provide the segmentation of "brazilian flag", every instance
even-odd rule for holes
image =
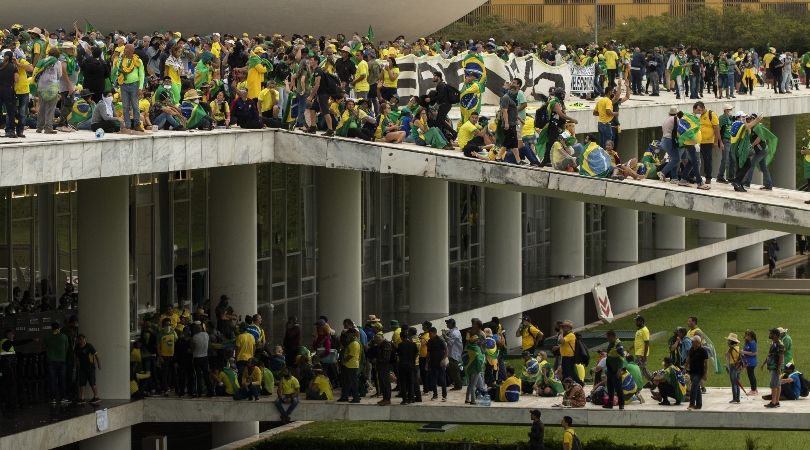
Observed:
[[[778,137],[762,124],[760,123],[753,127],[753,131],[761,140],[766,142],[767,146],[767,151],[766,164],[770,164],[772,161],[778,146]]]
[[[187,120],[186,125],[186,129],[194,129],[199,125],[201,121],[207,114],[203,108],[199,104],[187,101],[183,101],[180,107],[180,111]]]
[[[461,118],[460,125],[465,123],[473,112],[480,113],[482,101],[481,99],[486,87],[486,68],[482,57],[476,53],[468,52],[462,61],[462,65],[464,69],[465,76],[469,76],[474,79],[470,82],[465,82],[460,91],[460,106]]]
[[[684,113],[682,117],[678,121],[678,143],[682,146],[687,144],[685,143],[696,143],[698,139],[698,134],[700,130],[700,118],[690,113]]]
[[[730,131],[731,137],[731,150],[736,156],[738,164],[738,167],[742,167],[748,158],[750,151],[750,134],[745,126],[744,121],[739,120],[732,123]]]
[[[580,174],[593,177],[599,177],[603,178],[611,175],[613,167],[612,160],[607,152],[595,142],[590,142],[584,151],[582,156],[582,160],[580,166]]]
[[[540,130],[535,147],[538,158],[544,158],[546,149],[548,144],[549,134],[549,127],[551,123],[550,119]],[[552,96],[551,98],[545,106],[547,109],[546,113],[548,118],[551,118],[556,106],[561,101],[556,96]]]
[[[298,114],[298,93],[294,91],[289,93],[286,99],[282,115],[282,120],[285,126],[292,128],[297,120]]]
[[[482,56],[473,52],[468,52],[462,60],[462,65],[464,68],[465,75],[472,75],[480,80],[486,80],[486,67]]]
[[[78,125],[88,120],[92,117],[94,106],[90,104],[83,98],[80,98],[75,101],[67,118],[69,124],[74,125]]]

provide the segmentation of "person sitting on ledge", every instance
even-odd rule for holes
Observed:
[[[290,416],[299,403],[299,396],[300,386],[298,380],[290,373],[289,369],[285,367],[282,371],[277,391],[278,397],[274,403],[281,416],[282,422],[286,424],[291,421]],[[289,405],[285,410],[284,405]]]
[[[780,396],[780,400],[799,400],[801,396],[802,374],[795,369],[795,365],[792,363],[787,363],[784,368],[785,371],[780,380],[781,387]],[[770,395],[765,395],[761,398],[765,400],[769,400],[773,397]]]
[[[216,384],[215,391],[217,396],[230,396],[234,398],[239,389],[239,384],[236,372],[230,365],[233,364],[232,358],[224,368],[217,368],[212,372],[212,376]]]
[[[115,115],[113,104],[113,90],[107,90],[104,94],[101,102],[93,111],[90,128],[94,130],[102,129],[106,133],[120,132],[123,121]]]
[[[262,385],[262,374],[261,369],[257,366],[255,358],[251,358],[247,362],[246,366],[242,373],[241,382],[241,386],[235,398],[237,400],[243,399],[254,400],[259,400],[260,389]]]
[[[313,366],[313,369],[315,376],[310,382],[306,394],[306,400],[333,400],[333,393],[331,384],[328,378],[324,375],[324,371],[320,365]]]
[[[553,405],[556,406],[564,406],[574,408],[583,408],[586,404],[586,396],[581,385],[569,377],[564,380],[563,383],[565,389],[564,393],[564,397],[561,405]]]
[[[500,383],[489,389],[489,395],[492,401],[501,402],[516,402],[519,400],[521,388],[521,380],[515,376],[515,369],[510,366],[506,368],[507,379]]]

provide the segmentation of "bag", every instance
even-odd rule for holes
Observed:
[[[447,87],[448,101],[452,104],[458,104],[460,101],[460,91],[455,87],[448,84]]]
[[[799,373],[800,383],[801,383],[800,392],[800,396],[803,397],[807,397],[810,393],[810,381],[801,373]]]
[[[59,85],[58,81],[53,83],[49,83],[48,85],[38,89],[39,97],[44,101],[50,102],[56,100],[60,97],[59,90]]]
[[[589,350],[583,341],[581,336],[578,332],[575,337],[577,337],[575,346],[576,346],[574,353],[575,362],[578,364],[582,364],[587,367],[589,364],[590,359]]]
[[[323,70],[321,79],[324,84],[325,82],[324,92],[333,98],[337,98],[341,96],[340,82],[336,75],[330,74],[324,71]]]
[[[582,443],[577,435],[572,433],[572,437],[571,450],[584,450]]]
[[[534,124],[535,128],[540,129],[544,128],[549,122],[548,103],[544,102],[540,108],[538,108],[535,114],[535,122]]]

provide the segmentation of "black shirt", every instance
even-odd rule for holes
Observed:
[[[418,353],[418,349],[415,343],[410,340],[406,338],[401,342],[397,345],[397,354],[400,366],[407,366],[411,367],[415,365],[415,360]]]
[[[702,346],[697,348],[693,347],[690,351],[688,356],[689,368],[689,375],[696,375],[702,377],[706,376],[705,367],[705,362],[709,357],[707,350]]]
[[[86,343],[85,347],[76,347],[76,355],[79,364],[79,368],[83,371],[89,371],[95,369],[95,360],[94,355],[96,354],[96,350],[94,348],[91,343]]]
[[[446,349],[446,342],[438,336],[429,339],[427,343],[428,355],[428,363],[430,367],[440,367],[442,359],[444,358]]]
[[[11,89],[12,91],[14,88],[14,76],[16,73],[16,67],[9,62],[4,68],[0,68],[0,89],[7,90]]]
[[[537,422],[532,422],[531,429],[529,433],[529,446],[530,450],[544,450],[544,426],[543,422],[538,420]]]

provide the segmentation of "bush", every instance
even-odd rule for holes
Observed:
[[[515,450],[528,449],[527,443],[515,444],[482,443],[472,442],[393,442],[387,439],[379,438],[371,438],[360,441],[356,440],[313,438],[297,435],[286,436],[282,434],[246,447],[245,450],[267,450],[283,448],[285,450],[379,450],[393,445],[398,450],[444,450],[453,449],[486,450]],[[619,444],[606,439],[594,439],[583,443],[585,449],[594,450],[682,450],[687,447],[681,443],[676,443],[664,445],[647,445]],[[546,439],[545,444],[546,448],[562,448],[562,441]]]

